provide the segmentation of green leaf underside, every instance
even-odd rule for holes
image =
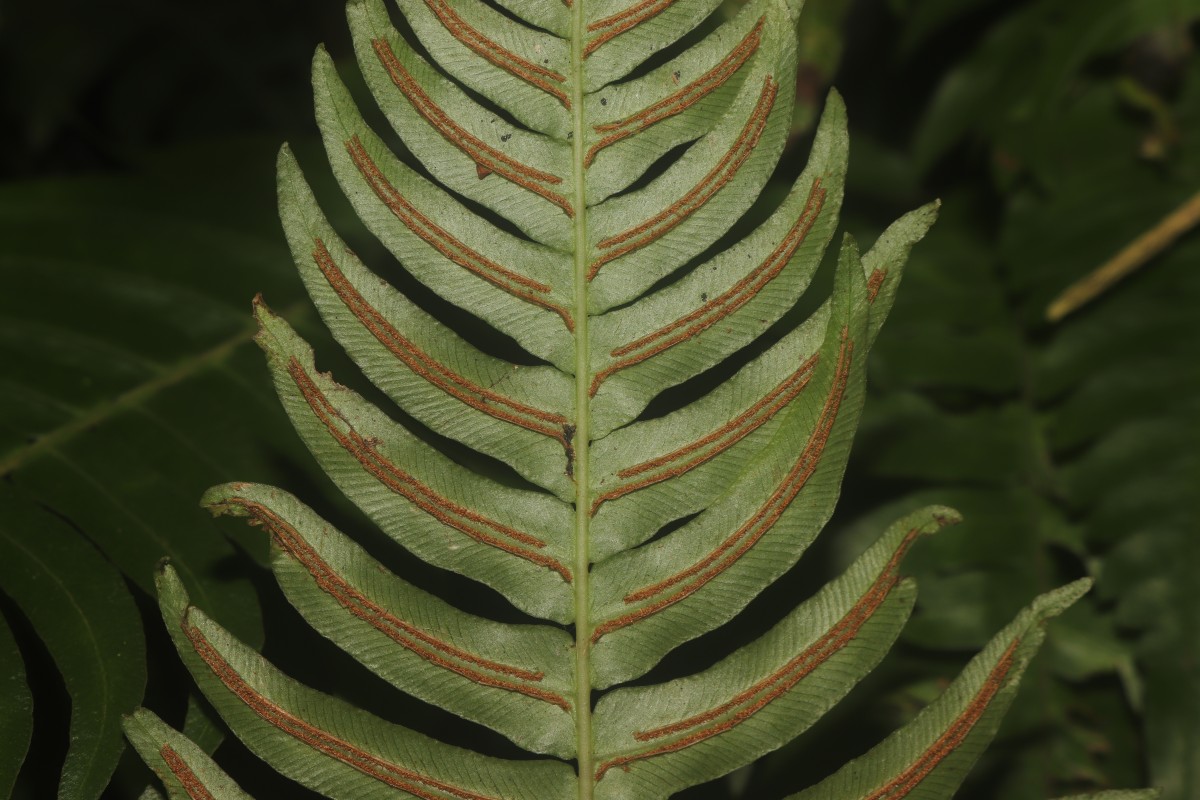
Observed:
[[[529,750],[570,758],[574,753],[574,729],[570,713],[573,683],[570,635],[550,626],[510,626],[467,615],[445,602],[410,585],[385,570],[344,535],[329,527],[295,498],[277,489],[236,484],[213,489],[204,500],[213,509],[247,517],[270,534],[277,550],[273,565],[282,589],[311,624],[389,682],[500,731]]]
[[[212,760],[207,753],[182,734],[171,728],[151,712],[139,709],[124,719],[123,727],[130,742],[166,787],[168,800],[249,800],[250,796],[243,792]]]
[[[899,560],[920,534],[931,532],[954,518],[952,510],[936,508],[914,514],[893,526],[842,577],[826,585],[817,595],[799,606],[770,632],[703,673],[660,685],[615,690],[600,700],[594,718],[600,775],[611,776],[600,784],[597,797],[665,797],[669,792],[726,773],[793,739],[843,696],[882,657],[906,621],[916,591],[911,582],[898,580]]]
[[[281,216],[301,277],[330,330],[370,380],[406,413],[436,433],[508,463],[529,484],[502,483],[457,462],[317,367],[312,348],[260,299],[255,312],[273,380],[292,423],[333,483],[396,543],[429,563],[490,585],[521,611],[561,626],[503,624],[472,616],[396,577],[289,493],[248,482],[219,485],[204,498],[211,511],[245,517],[271,537],[273,570],[286,595],[311,625],[389,683],[551,758],[505,761],[441,743],[293,682],[194,607],[172,568],[159,575],[160,604],[170,633],[197,682],[238,737],[283,774],[332,798],[662,798],[745,765],[806,730],[879,662],[908,618],[916,588],[898,574],[901,558],[919,536],[957,518],[948,508],[930,508],[895,523],[851,566],[767,633],[704,672],[663,684],[602,690],[643,676],[676,646],[723,625],[797,561],[831,516],[863,400],[866,356],[890,308],[906,255],[933,222],[934,205],[901,218],[863,255],[849,236],[840,244],[831,296],[809,317],[708,394],[656,419],[638,419],[657,395],[721,363],[776,323],[808,287],[836,227],[847,158],[846,112],[836,94],[828,102],[806,167],[785,199],[752,232],[708,255],[756,200],[781,155],[792,115],[797,7],[775,0],[755,0],[699,41],[638,78],[622,80],[649,55],[685,37],[718,4],[709,0],[503,3],[511,17],[483,3],[397,0],[424,56],[396,31],[381,0],[352,0],[348,12],[360,68],[385,117],[433,180],[404,162],[366,122],[324,50],[313,61],[317,117],[334,175],[362,221],[414,279],[517,342],[542,364],[521,367],[478,350],[371,271],[328,223],[289,150],[278,159]],[[882,746],[881,777],[909,780],[904,793],[943,797],[948,774],[973,762],[1041,635],[1036,623],[1067,602],[1055,594],[1013,624],[924,716]],[[178,736],[143,714],[127,724],[171,791],[240,796],[201,754],[176,746],[170,759],[154,748]],[[977,718],[961,742],[938,739],[938,768],[916,776],[931,731],[966,701]],[[628,192],[647,167],[687,143],[655,178]],[[690,517],[685,524],[655,540],[664,525]],[[499,226],[464,198],[511,223]]]
[[[332,798],[360,798],[374,795],[431,797],[458,796],[470,800],[494,796],[519,798],[564,797],[575,783],[572,768],[561,762],[540,761],[520,762],[503,761],[445,745],[292,681],[189,604],[185,589],[169,566],[159,577],[160,602],[169,631],[202,689],[230,726],[251,749],[289,777]]]
[[[1015,694],[1019,678],[1044,638],[1043,622],[1065,610],[1092,586],[1090,579],[1083,579],[1037,598],[1032,605],[1024,610],[975,657],[946,691],[909,723],[865,755],[850,762],[822,782],[789,798],[789,800],[813,800],[830,797],[848,797],[876,800],[901,797],[929,799],[951,797],[994,733],[1005,710]]]
[[[58,796],[63,800],[93,800],[104,790],[125,744],[119,736],[120,714],[131,711],[141,699],[146,680],[144,639],[137,610],[120,575],[64,522],[27,503],[6,496],[0,506],[0,585],[38,632],[64,682],[71,704],[70,743],[62,770]],[[20,687],[8,702],[20,703]],[[7,733],[19,741],[19,726]]]

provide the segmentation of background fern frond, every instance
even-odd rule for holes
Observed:
[[[1032,593],[1082,573],[1096,578],[1096,591],[1064,617],[1049,657],[1031,667],[1046,690],[1017,702],[1001,742],[982,769],[1005,775],[1002,782],[967,785],[969,797],[1044,798],[1047,784],[1060,793],[1148,783],[1164,787],[1166,797],[1186,797],[1196,792],[1194,726],[1176,713],[1193,685],[1190,589],[1169,576],[1173,564],[1197,562],[1190,543],[1200,516],[1187,489],[1195,474],[1191,414],[1196,396],[1195,335],[1186,319],[1195,291],[1186,265],[1195,258],[1194,237],[1186,237],[1136,275],[1057,325],[1045,323],[1045,309],[1055,297],[1195,193],[1196,66],[1188,54],[1196,8],[1117,2],[1095,16],[1064,3],[1045,2],[997,14],[980,46],[943,80],[917,128],[917,148],[927,159],[899,183],[943,186],[948,212],[911,263],[890,333],[877,348],[874,403],[867,403],[863,475],[874,492],[908,496],[897,508],[915,507],[935,497],[964,511],[964,538],[936,540],[911,560],[924,590],[907,641],[936,652],[977,646]],[[1031,50],[1019,30],[1044,22],[1058,30],[1091,31],[1086,48],[1060,48],[1049,38]],[[974,156],[960,160],[955,177],[942,172],[954,147],[968,142]]]

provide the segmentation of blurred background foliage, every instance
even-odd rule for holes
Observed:
[[[800,169],[812,124],[830,84],[844,92],[851,112],[852,155],[844,227],[868,243],[897,214],[939,196],[943,219],[913,255],[894,313],[872,356],[871,392],[837,518],[810,558],[751,607],[744,637],[795,603],[796,588],[825,581],[899,511],[932,501],[956,505],[968,521],[916,550],[906,565],[922,586],[917,614],[886,664],[808,737],[732,778],[684,793],[690,799],[776,796],[820,778],[915,713],[1028,598],[1084,574],[1097,578],[1096,591],[1056,625],[999,737],[961,794],[974,800],[1031,800],[1107,788],[1162,785],[1165,800],[1200,798],[1200,233],[1192,233],[1062,322],[1046,322],[1047,304],[1200,190],[1200,0],[810,0],[802,26],[795,135],[775,188]],[[349,62],[339,0],[217,0],[204,4],[9,0],[0,10],[0,660],[0,797],[135,798],[150,779],[119,738],[118,717],[142,701],[213,749],[222,739],[166,641],[150,597],[153,564],[169,555],[213,616],[300,678],[452,741],[465,735],[448,715],[381,689],[296,619],[260,567],[266,543],[251,532],[205,519],[195,503],[206,486],[233,479],[273,482],[295,491],[344,528],[370,536],[362,519],[340,504],[283,419],[250,336],[249,299],[259,291],[303,328],[341,380],[353,374],[309,315],[274,216],[273,151],[284,138],[295,143],[337,220],[347,220],[316,151],[306,67],[318,41]],[[304,796],[265,771],[233,741],[218,756],[246,788],[263,796]],[[704,640],[681,657],[703,663]],[[420,564],[396,564],[419,582]]]

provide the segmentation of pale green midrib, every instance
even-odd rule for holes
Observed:
[[[247,328],[199,354],[185,358],[157,373],[153,377],[113,398],[96,405],[26,445],[11,450],[0,458],[0,477],[12,473],[28,461],[45,453],[55,452],[57,448],[112,417],[129,409],[137,407],[153,396],[209,368],[217,366],[227,359],[240,347],[253,339],[256,330]],[[285,310],[286,317],[301,313],[301,306]]]
[[[575,581],[575,684],[576,738],[578,765],[578,800],[590,800],[593,796],[593,782],[590,667],[591,627],[590,612],[589,515],[590,419],[587,261],[587,216],[584,161],[583,62],[582,52],[585,27],[583,8],[586,0],[575,0],[572,6],[571,48],[573,175],[575,188],[574,253],[576,428],[575,441],[576,520],[574,577]]]

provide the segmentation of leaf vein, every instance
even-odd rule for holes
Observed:
[[[603,381],[616,372],[642,362],[682,342],[690,339],[736,312],[756,297],[761,290],[781,273],[808,235],[822,211],[826,194],[820,179],[816,177],[801,215],[776,248],[761,264],[723,293],[669,324],[634,341],[613,349],[609,354],[619,359],[597,373],[591,384],[590,393],[594,396]]]
[[[466,800],[498,800],[492,797],[459,787],[398,765],[360,748],[294,715],[272,702],[252,687],[222,656],[195,624],[189,625],[185,619],[182,629],[197,654],[226,688],[234,694],[263,721],[319,752],[391,787],[408,792],[424,800],[443,800],[446,794]]]
[[[380,38],[372,40],[372,45],[379,59],[395,85],[417,112],[447,140],[460,149],[477,164],[480,179],[491,173],[498,174],[511,182],[540,196],[561,208],[570,217],[574,216],[574,208],[565,197],[545,186],[561,184],[562,178],[519,162],[501,151],[487,144],[460,126],[442,109],[427,94],[400,61],[387,40]]]
[[[245,509],[251,518],[251,524],[260,524],[268,531],[278,546],[298,561],[311,575],[319,587],[353,615],[389,637],[398,644],[438,667],[452,671],[479,684],[522,694],[570,710],[569,702],[559,694],[479,672],[483,670],[529,682],[542,682],[545,673],[512,666],[485,658],[444,641],[413,624],[398,618],[354,587],[323,559],[292,525],[263,504],[239,497],[229,497],[221,503],[237,505]],[[451,657],[466,664],[453,663]]]
[[[838,361],[832,386],[809,440],[789,474],[756,513],[716,548],[692,566],[656,583],[625,595],[624,602],[631,604],[652,599],[677,586],[677,590],[627,614],[608,620],[595,628],[591,641],[596,642],[604,635],[653,615],[693,594],[734,564],[762,538],[782,515],[816,470],[825,446],[832,431],[849,378],[853,347],[847,329],[843,329]]]
[[[553,84],[562,84],[567,79],[562,74],[529,61],[506,49],[482,34],[463,20],[446,0],[424,0],[427,6],[445,27],[456,39],[483,58],[528,83],[554,96],[569,111],[572,103],[565,90]]]
[[[703,206],[730,181],[753,152],[764,131],[778,92],[778,86],[771,75],[767,75],[758,100],[747,122],[732,145],[712,170],[696,185],[676,201],[649,219],[632,228],[597,242],[596,249],[609,251],[594,259],[588,269],[587,278],[592,281],[603,266],[625,255],[645,247],[663,237]]]
[[[380,454],[374,444],[358,432],[333,405],[294,357],[289,360],[287,369],[306,403],[334,439],[380,482],[446,526],[456,529],[473,539],[559,573],[564,581],[571,582],[571,572],[565,565],[550,556],[530,550],[505,539],[509,539],[539,549],[547,546],[543,540],[500,523],[440,495]],[[342,420],[348,431],[341,431],[334,419]],[[475,526],[492,529],[497,536]]]
[[[451,261],[510,294],[527,302],[557,313],[563,320],[569,331],[575,328],[570,312],[564,307],[538,296],[552,292],[552,287],[500,265],[465,245],[415,208],[384,175],[367,152],[359,137],[355,135],[346,141],[346,148],[353,162],[375,194],[409,230]]]
[[[314,238],[313,259],[333,290],[359,322],[390,352],[416,374],[443,391],[485,414],[557,440],[569,451],[572,444],[566,432],[569,426],[569,420],[563,415],[542,410],[514,400],[493,390],[480,386],[445,366],[422,350],[398,331],[379,310],[372,306],[358,291],[337,265],[322,239]]]
[[[646,129],[663,120],[682,112],[725,84],[757,50],[761,42],[761,38],[765,17],[760,17],[756,25],[722,61],[683,88],[663,99],[619,121],[595,125],[592,129],[597,133],[606,134],[589,148],[584,160],[585,166],[589,166],[600,151],[625,138]]]

